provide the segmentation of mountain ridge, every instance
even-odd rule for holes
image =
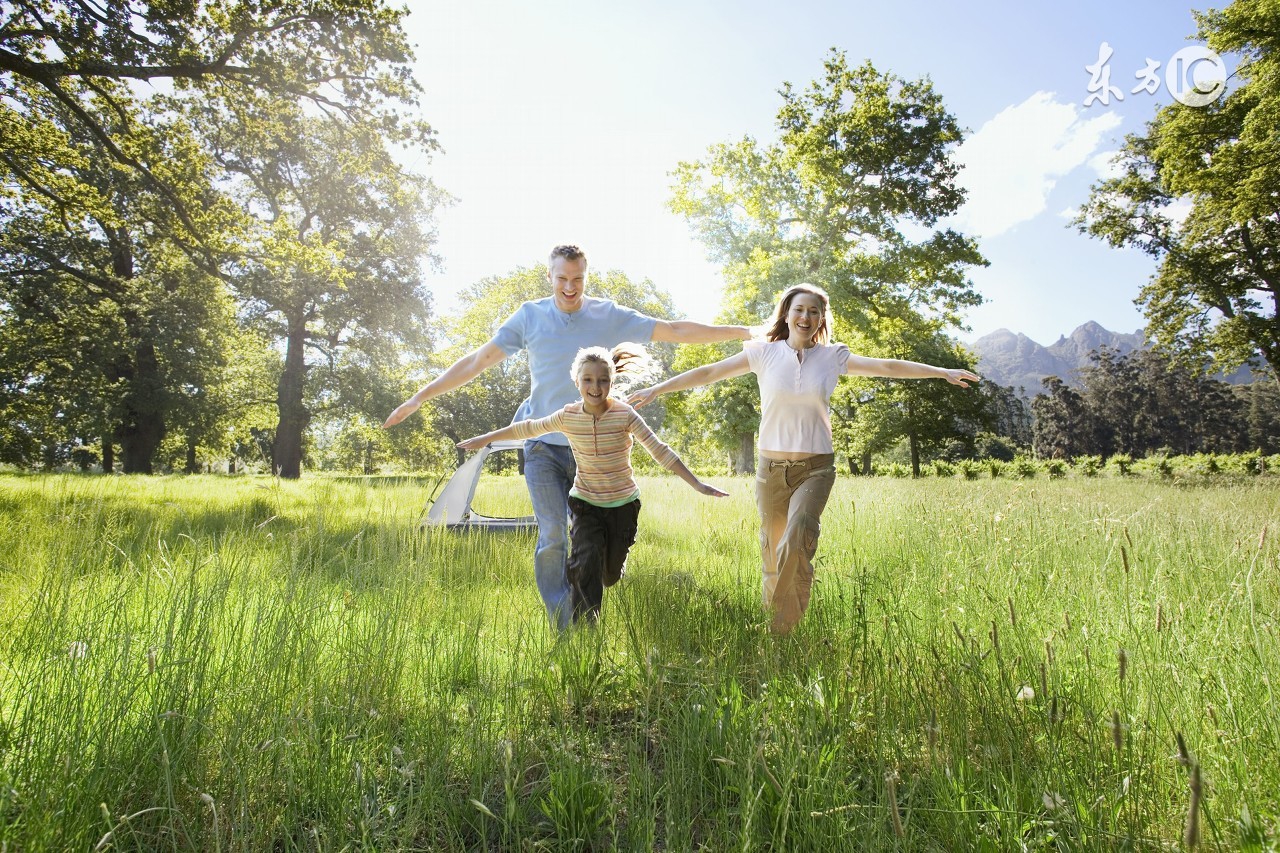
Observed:
[[[1104,345],[1124,354],[1146,346],[1145,332],[1141,328],[1132,333],[1114,333],[1092,320],[1079,326],[1068,335],[1062,335],[1051,345],[1045,346],[1020,333],[1002,327],[966,345],[978,356],[977,371],[987,380],[1013,388],[1029,398],[1042,391],[1042,379],[1054,374],[1073,387],[1081,387],[1079,370],[1092,364],[1089,354]]]

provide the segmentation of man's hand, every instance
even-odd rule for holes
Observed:
[[[702,494],[715,497],[727,497],[728,493],[721,490],[700,480],[698,484],[695,488]]]

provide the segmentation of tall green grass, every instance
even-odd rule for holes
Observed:
[[[291,850],[386,849],[1156,849],[1197,840],[1206,847],[1274,847],[1280,834],[1279,557],[1280,484],[1265,479],[1193,488],[1151,482],[840,479],[824,519],[814,606],[793,636],[773,638],[760,608],[755,515],[750,480],[722,480],[730,499],[703,499],[670,477],[643,480],[645,509],[625,580],[607,594],[600,628],[552,637],[531,579],[532,536],[419,531],[426,481],[3,476],[0,483],[0,839],[3,849]],[[518,477],[487,483],[485,511],[516,514],[528,504]],[[1194,777],[1202,792],[1187,839]]]

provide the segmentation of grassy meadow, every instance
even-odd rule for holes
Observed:
[[[793,636],[772,638],[758,603],[757,527],[750,479],[713,479],[731,498],[701,498],[673,477],[644,478],[641,531],[624,580],[606,594],[602,625],[557,639],[549,632],[532,579],[532,534],[457,534],[417,528],[431,480],[338,478],[0,476],[0,850],[740,850],[1181,849],[1275,849],[1280,835],[1280,523],[1280,477],[1187,485],[1119,479],[949,480],[839,479],[824,521],[813,607]],[[520,478],[491,478],[476,507],[501,514],[528,505]]]

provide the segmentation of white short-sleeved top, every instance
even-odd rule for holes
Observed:
[[[747,342],[744,346],[751,370],[757,375],[761,394],[761,417],[758,446],[761,451],[790,452],[821,454],[833,452],[829,402],[839,377],[845,373],[850,351],[844,344],[816,344],[802,353],[802,357],[784,341],[770,342]]]

